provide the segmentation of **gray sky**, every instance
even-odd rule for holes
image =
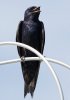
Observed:
[[[46,39],[45,44],[44,55],[48,57],[57,59],[62,61],[68,64],[70,64],[70,46],[69,48],[70,36],[70,0],[48,0],[37,0],[39,1],[34,0],[30,1],[26,0],[0,0],[0,42],[3,41],[15,41],[16,32],[19,21],[24,19],[24,12],[26,9],[27,8],[34,5],[39,6],[41,6],[41,11],[42,11],[40,15],[40,20],[44,22],[45,28]],[[1,65],[0,68],[0,99],[3,100],[24,100],[24,83],[21,70],[20,63],[15,63],[17,64]],[[34,93],[34,97],[33,100],[60,100],[59,93],[55,82],[47,66],[43,63],[41,63],[41,66],[38,79],[36,88]],[[70,100],[70,80],[69,75],[70,77],[70,71],[66,69],[61,66],[53,64],[51,64],[54,68],[59,78],[63,89],[65,100]],[[4,47],[0,47],[0,60],[6,60],[8,59],[19,58],[16,47],[12,46],[2,46]],[[28,94],[25,100],[31,100],[31,96]]]

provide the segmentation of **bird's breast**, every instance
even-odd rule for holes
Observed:
[[[32,23],[28,24],[25,24],[25,27],[23,29],[23,33],[22,38],[24,39],[22,39],[24,43],[25,43],[34,47],[34,45],[38,45],[40,41],[40,30],[41,30],[38,24],[36,23]]]

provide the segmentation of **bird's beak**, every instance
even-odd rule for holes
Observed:
[[[40,10],[40,7],[35,7],[37,8],[34,8],[32,13],[42,12]]]

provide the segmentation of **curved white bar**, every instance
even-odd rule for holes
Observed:
[[[54,77],[58,87],[60,95],[60,99],[63,100],[64,100],[64,97],[63,92],[61,86],[61,85],[58,78],[56,74],[51,66],[45,58],[46,57],[42,56],[43,55],[38,52],[38,51],[31,47],[25,44],[20,43],[16,42],[11,42],[7,41],[9,42],[0,42],[0,45],[16,45],[27,49],[31,51],[41,58],[48,66],[50,70],[52,73],[53,77]]]
[[[46,57],[44,58],[50,62],[61,65],[66,68],[70,70],[70,65],[67,64],[61,61],[54,59],[50,58],[46,58]],[[21,62],[21,59],[19,57],[18,59],[8,60],[4,61],[0,61],[0,65],[8,64],[13,63]],[[38,61],[38,60],[42,61],[43,60],[39,57],[25,57],[24,61]]]

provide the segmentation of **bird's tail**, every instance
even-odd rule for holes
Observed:
[[[28,93],[30,92],[32,98],[33,96],[34,91],[35,87],[35,83],[33,79],[28,86],[25,82],[24,91],[24,98],[27,94]]]
[[[39,66],[35,74],[35,76],[32,81],[28,84],[25,83],[24,90],[24,97],[28,94],[26,93],[30,93],[33,98],[34,91],[36,86],[38,76],[39,70]]]

